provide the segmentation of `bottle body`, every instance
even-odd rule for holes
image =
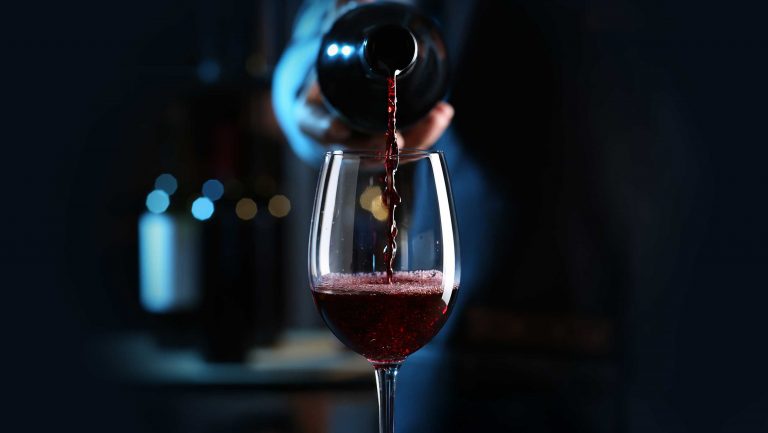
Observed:
[[[387,121],[386,102],[388,74],[396,74],[398,91],[398,125],[405,129],[423,117],[446,95],[449,82],[449,69],[446,50],[442,35],[435,22],[410,5],[386,2],[360,5],[351,9],[339,17],[328,32],[323,36],[316,64],[318,83],[327,106],[353,129],[370,133],[380,133],[386,129]]]

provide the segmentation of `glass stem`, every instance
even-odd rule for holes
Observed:
[[[378,392],[379,416],[379,433],[394,433],[394,415],[395,395],[396,377],[401,364],[380,364],[374,365]]]

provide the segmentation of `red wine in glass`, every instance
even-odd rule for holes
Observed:
[[[447,320],[456,301],[460,280],[458,234],[445,159],[441,152],[400,149],[397,171],[401,202],[397,209],[398,223],[398,260],[394,263],[382,263],[382,247],[392,232],[391,217],[381,222],[359,203],[370,187],[385,178],[393,166],[382,162],[382,153],[366,151],[331,151],[327,155],[319,177],[311,226],[309,248],[309,272],[311,291],[318,310],[328,327],[348,347],[370,360],[375,369],[379,393],[380,417],[380,433],[394,432],[394,395],[395,379],[401,363],[436,335]],[[389,279],[387,272],[391,265],[394,269]]]
[[[396,272],[394,282],[388,283],[378,274],[328,274],[319,279],[313,288],[313,294],[316,305],[324,321],[340,341],[375,364],[390,364],[399,363],[432,339],[444,324],[456,299],[457,286],[444,291],[442,273],[438,271]]]

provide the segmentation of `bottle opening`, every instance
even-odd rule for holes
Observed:
[[[412,33],[407,28],[397,25],[381,25],[373,28],[368,34],[364,44],[365,57],[372,70],[387,76],[401,74],[409,69],[415,62],[418,51],[416,40]]]

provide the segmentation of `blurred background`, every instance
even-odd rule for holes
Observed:
[[[290,37],[300,0],[138,1],[121,4],[88,2],[12,5],[3,18],[4,136],[2,143],[3,213],[3,361],[6,423],[30,431],[72,426],[80,431],[173,432],[375,432],[376,405],[373,376],[367,363],[341,347],[316,314],[306,282],[306,244],[317,170],[292,154],[272,113],[271,73]],[[509,15],[483,17],[467,36],[471,62],[483,65],[482,75],[458,77],[451,97],[457,113],[455,123],[473,149],[508,151],[508,163],[490,178],[520,199],[521,246],[511,246],[512,288],[561,294],[595,314],[574,326],[573,313],[518,312],[513,318],[474,311],[473,329],[486,344],[493,331],[533,326],[546,331],[492,335],[518,356],[494,358],[509,373],[503,389],[477,365],[474,391],[547,399],[546,394],[585,396],[583,404],[536,416],[567,419],[568,431],[635,432],[656,431],[768,432],[768,351],[765,347],[768,253],[766,141],[766,9],[747,2],[717,4],[590,0],[573,2],[507,2]],[[510,77],[519,91],[501,101],[496,91]],[[548,380],[561,372],[558,362],[567,362],[572,380]],[[519,425],[519,431],[566,431],[529,423]],[[572,327],[561,337],[553,323]],[[475,106],[477,94],[487,99],[488,107]],[[481,258],[492,251],[462,251]]]

